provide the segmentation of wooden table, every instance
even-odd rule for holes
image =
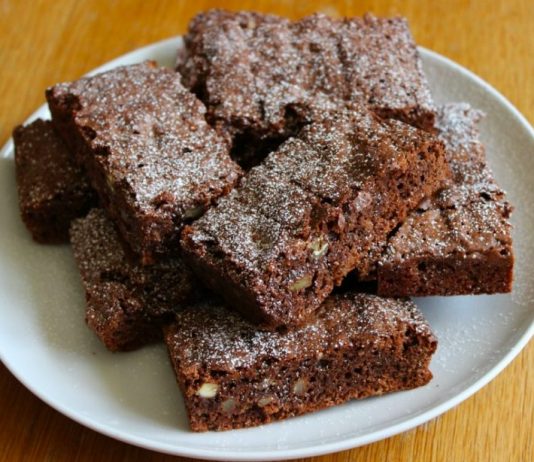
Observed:
[[[254,1],[119,1],[93,0],[19,1],[1,0],[0,5],[0,61],[2,65],[0,84],[0,140],[3,145],[13,128],[44,102],[43,89],[56,82],[74,79],[95,67],[130,50],[184,32],[189,18],[199,11],[216,5],[236,9],[251,9],[282,14],[294,18],[316,11],[322,11],[332,15],[358,15],[370,10],[379,15],[401,14],[408,17],[417,42],[449,57],[467,67],[499,89],[532,123],[534,119],[534,38],[534,2],[530,0],[495,1],[422,1],[371,0],[326,2]],[[452,411],[410,432],[364,447],[315,459],[325,462],[342,461],[424,460],[433,461],[534,461],[534,390],[534,345],[532,341],[513,363],[489,385]],[[4,366],[0,364],[0,461],[88,461],[185,460],[137,448],[118,442],[78,425],[41,402],[22,386]]]

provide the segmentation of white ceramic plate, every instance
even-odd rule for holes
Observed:
[[[84,323],[84,297],[76,267],[68,246],[43,246],[34,244],[19,219],[14,174],[12,141],[7,143],[0,155],[0,358],[17,378],[45,402],[71,418],[99,432],[136,445],[172,454],[211,459],[238,460],[270,460],[312,456],[359,446],[405,431],[435,417],[464,400],[491,380],[514,358],[530,339],[534,330],[534,212],[534,131],[512,105],[491,87],[468,71],[435,53],[421,49],[424,65],[437,102],[466,101],[488,113],[482,125],[482,138],[487,147],[489,159],[498,180],[507,190],[516,209],[513,220],[515,226],[516,280],[512,295],[419,299],[418,304],[434,328],[440,343],[431,366],[434,376],[431,383],[420,389],[354,402],[313,414],[258,428],[219,433],[194,434],[188,430],[184,406],[163,346],[157,345],[127,354],[109,354]],[[149,59],[172,66],[180,39],[175,38],[135,51],[109,63],[96,71]],[[48,117],[47,109],[43,106],[31,117]]]

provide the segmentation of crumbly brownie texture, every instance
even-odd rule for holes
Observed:
[[[126,253],[115,228],[102,209],[93,209],[87,217],[76,220],[72,223],[70,234],[74,253],[81,275],[87,298],[86,322],[111,351],[131,350],[142,345],[161,338],[161,326],[173,319],[174,314],[184,303],[189,302],[195,297],[194,283],[192,273],[179,258],[172,258],[148,267],[137,264]]]
[[[506,200],[504,192],[499,188],[486,164],[484,148],[480,142],[477,124],[481,116],[480,112],[472,109],[466,104],[448,104],[439,109],[437,123],[440,135],[446,145],[449,164],[453,173],[453,184],[436,195],[411,214],[407,220],[392,237],[378,268],[378,293],[388,296],[407,296],[450,295],[510,292],[512,287],[513,265],[514,259],[512,249],[511,226],[508,219],[511,213],[511,206]]]
[[[234,137],[239,159],[250,162],[250,147],[258,144],[259,139],[271,144],[296,133],[297,129],[323,112],[336,106],[339,100],[355,100],[367,103],[382,116],[399,118],[422,128],[433,128],[433,103],[417,51],[405,18],[377,18],[370,15],[359,18],[337,20],[318,14],[293,22],[280,17],[249,12],[231,12],[219,10],[211,10],[195,17],[191,22],[185,39],[185,49],[179,53],[178,66],[186,86],[194,91],[207,104],[209,121],[230,138]]]
[[[144,263],[153,263],[156,254],[167,253],[174,248],[182,225],[197,217],[219,197],[228,193],[240,177],[240,169],[230,158],[224,142],[205,121],[205,109],[201,102],[181,85],[179,75],[172,70],[158,67],[152,61],[118,68],[70,83],[59,84],[47,90],[47,97],[54,121],[64,139],[77,153],[81,162],[85,165],[93,185],[98,192],[103,206],[116,223],[123,237],[136,253],[140,254]]]
[[[200,219],[185,228],[182,234],[182,248],[189,262],[206,285],[222,295],[229,305],[237,307],[249,319],[270,328],[302,324],[354,267],[364,274],[370,262],[367,257],[374,247],[383,245],[389,232],[424,198],[437,190],[449,173],[444,159],[443,146],[432,135],[395,120],[384,122],[371,113],[354,106],[304,128],[297,138],[293,138],[284,143],[279,150],[269,155],[262,165],[253,168],[238,187]]]
[[[19,205],[22,219],[35,241],[42,243],[59,243],[68,242],[68,233],[71,220],[85,215],[90,208],[96,204],[96,196],[89,184],[83,171],[77,166],[69,152],[53,128],[51,122],[39,119],[26,126],[18,126],[13,133],[15,156],[16,177],[19,199]]]
[[[314,411],[356,399],[423,386],[433,377],[428,367],[437,342],[427,323],[412,302],[378,297],[373,295],[352,293],[328,297],[313,322],[298,329],[282,332],[268,332],[260,330],[213,302],[193,306],[177,314],[176,323],[166,328],[165,338],[178,383],[183,394],[192,431],[223,430],[254,426]]]

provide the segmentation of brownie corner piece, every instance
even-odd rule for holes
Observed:
[[[96,202],[96,195],[90,186],[82,169],[76,165],[72,156],[49,121],[39,119],[27,125],[16,127],[13,132],[15,151],[15,168],[20,211],[22,219],[35,241],[42,243],[59,243],[68,242],[68,233],[71,220],[84,215]]]
[[[176,311],[196,296],[196,291],[193,275],[179,257],[169,258],[150,266],[140,266],[133,257],[129,255],[114,226],[102,209],[92,209],[87,216],[73,221],[70,230],[70,234],[73,251],[80,273],[86,296],[86,322],[110,351],[122,351],[131,350],[161,338],[161,326],[172,321]]]
[[[503,228],[504,218],[500,211],[481,204],[458,205],[455,210],[425,211],[416,217],[410,217],[396,235],[378,269],[378,293],[388,296],[466,295],[504,293],[512,292],[514,257],[509,232]],[[462,229],[462,236],[458,244],[456,229]],[[470,222],[468,230],[462,223]]]
[[[80,162],[85,166],[92,184],[98,192],[102,206],[115,221],[122,236],[145,263],[154,263],[159,255],[171,252],[183,224],[199,216],[220,197],[228,193],[241,175],[241,170],[230,158],[227,145],[204,120],[205,107],[196,97],[182,86],[179,75],[171,69],[156,66],[152,61],[118,68],[73,82],[56,85],[47,91],[47,98],[55,123],[66,142],[75,149]]]
[[[289,331],[270,332],[259,330],[215,301],[209,301],[189,307],[177,315],[176,322],[165,329],[165,339],[178,383],[183,395],[191,427],[193,431],[226,430],[255,426],[304,414],[349,401],[417,387],[427,384],[433,378],[428,366],[437,346],[437,341],[425,320],[412,302],[404,300],[386,299],[372,295],[350,293],[330,296],[311,323]]]
[[[380,259],[377,272],[378,293],[385,296],[408,296],[455,295],[504,293],[512,291],[514,259],[512,243],[511,226],[509,219],[512,209],[503,190],[496,183],[490,170],[487,166],[484,147],[479,139],[478,123],[482,114],[465,104],[446,104],[439,108],[437,122],[440,137],[446,145],[446,154],[452,173],[452,181],[447,186],[413,211],[407,219],[391,237],[384,253]]]

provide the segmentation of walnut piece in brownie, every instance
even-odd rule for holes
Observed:
[[[165,338],[178,383],[184,398],[191,428],[195,431],[226,430],[263,424],[322,409],[356,399],[423,386],[433,378],[428,367],[438,341],[412,301],[381,298],[374,295],[351,293],[328,297],[312,322],[295,330],[280,332],[261,331],[215,302],[205,302],[192,306],[177,314],[176,322],[165,329]]]
[[[512,209],[503,192],[496,183],[486,163],[484,147],[480,142],[477,124],[482,114],[465,104],[446,104],[438,110],[437,123],[440,138],[445,142],[448,161],[453,174],[453,183],[412,213],[405,222],[391,238],[384,254],[379,263],[377,275],[379,293],[388,296],[452,295],[509,292],[512,288],[513,268],[514,261],[509,217]]]
[[[219,131],[234,141],[234,152],[239,160],[247,165],[252,165],[260,159],[254,159],[254,147],[264,153],[263,145],[276,145],[322,113],[335,107],[340,101],[353,100],[367,104],[382,116],[398,118],[423,128],[433,128],[433,103],[417,50],[405,18],[377,18],[370,15],[339,20],[318,14],[293,22],[281,17],[250,12],[232,12],[220,10],[211,10],[193,17],[184,40],[186,49],[180,51],[177,66],[183,77],[184,84],[202,98],[208,109],[207,118]]]
[[[71,154],[53,129],[51,122],[39,119],[25,126],[17,126],[13,133],[15,149],[15,168],[20,210],[22,219],[35,241],[42,243],[59,243],[68,242],[68,233],[71,220],[86,214],[88,210],[96,204],[96,195],[90,186],[82,169],[77,166]]]
[[[165,254],[174,248],[182,225],[199,216],[219,197],[228,193],[239,178],[241,170],[230,158],[225,143],[205,121],[205,109],[201,102],[181,85],[179,75],[170,69],[158,67],[152,61],[140,64],[120,67],[104,73],[69,83],[62,83],[50,88],[46,92],[54,123],[69,146],[76,151],[80,161],[86,168],[92,184],[99,194],[103,206],[116,223],[121,234],[135,252],[141,255],[143,263],[153,263],[157,254]]]
[[[187,260],[205,284],[224,297],[229,305],[236,307],[250,320],[271,328],[298,325],[305,322],[349,271],[356,268],[363,274],[371,262],[368,257],[373,248],[384,245],[388,234],[423,199],[437,190],[449,173],[444,157],[442,144],[430,134],[395,120],[383,121],[372,113],[356,107],[350,107],[303,128],[297,138],[291,138],[244,177],[240,186],[197,221],[183,229],[181,245]]]
[[[70,232],[74,255],[78,265],[85,290],[87,303],[86,314],[86,322],[111,351],[130,350],[161,338],[161,326],[172,320],[175,312],[185,303],[190,302],[196,295],[192,273],[179,258],[170,258],[150,266],[142,266],[134,262],[125,251],[115,228],[102,209],[92,209],[86,217],[73,221]]]

